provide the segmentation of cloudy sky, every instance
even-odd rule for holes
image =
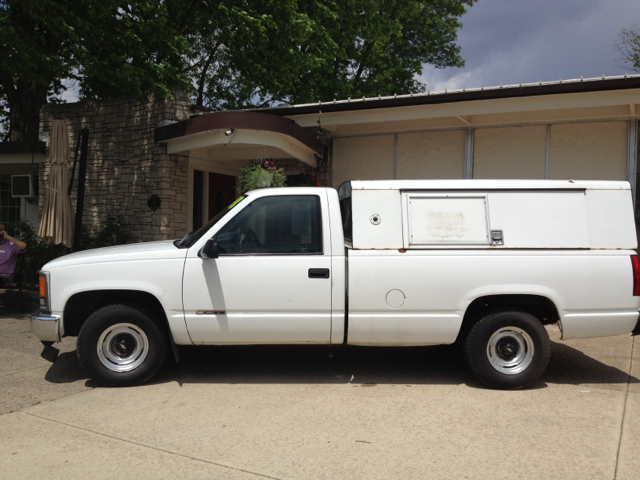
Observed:
[[[459,33],[459,44],[462,48],[461,54],[467,63],[464,68],[449,68],[440,70],[427,66],[420,78],[431,92],[466,87],[492,86],[543,81],[589,77],[621,75],[626,71],[632,73],[629,67],[625,68],[615,44],[621,29],[640,25],[640,0],[479,0],[461,20],[465,24]]]

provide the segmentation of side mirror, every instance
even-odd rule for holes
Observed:
[[[214,258],[212,259],[218,258],[218,248],[216,239],[213,238],[208,240],[200,251],[198,255],[204,258]]]

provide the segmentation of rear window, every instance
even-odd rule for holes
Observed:
[[[339,187],[338,191],[339,197],[343,231],[345,241],[351,244],[353,240],[352,204],[351,199],[351,182],[345,182]]]

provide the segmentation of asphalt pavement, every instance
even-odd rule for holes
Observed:
[[[170,362],[150,384],[129,388],[99,388],[87,377],[76,360],[75,338],[68,338],[46,350],[30,333],[27,315],[7,314],[0,319],[0,479],[48,478],[82,478],[343,479],[511,479],[515,478],[578,479],[640,479],[640,348],[630,336],[560,342],[557,327],[548,327],[553,342],[550,369],[536,386],[524,391],[498,391],[485,388],[468,373],[458,347],[386,348],[297,346],[242,347],[183,347],[180,365]]]

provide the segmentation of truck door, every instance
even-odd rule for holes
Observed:
[[[328,224],[325,192],[320,190],[319,195],[294,195],[260,196],[251,201],[215,234],[219,255],[217,259],[197,257],[197,251],[189,252],[185,266],[183,285],[183,298],[187,327],[192,340],[195,344],[255,343],[329,343],[331,330],[331,247]]]

